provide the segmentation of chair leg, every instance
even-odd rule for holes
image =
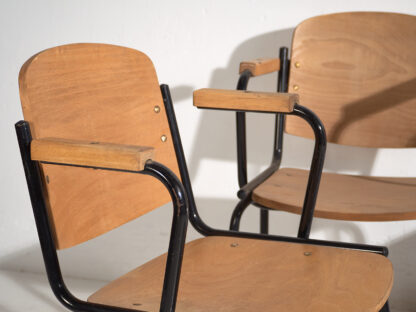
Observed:
[[[387,301],[383,307],[380,311],[381,312],[390,312],[388,301]]]
[[[260,233],[263,234],[268,234],[269,220],[269,211],[266,209],[260,209]]]
[[[239,229],[241,217],[246,208],[248,207],[251,202],[251,196],[247,196],[240,201],[235,208],[232,215],[230,223],[230,230],[234,231],[238,231]]]

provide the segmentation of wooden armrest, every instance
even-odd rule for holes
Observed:
[[[278,58],[260,58],[254,60],[248,61],[244,61],[240,63],[239,72],[240,74],[246,70],[250,70],[253,76],[257,76],[266,74],[277,71],[280,69],[280,59]]]
[[[140,171],[144,169],[145,162],[154,156],[154,148],[150,147],[93,142],[80,141],[52,138],[47,138],[43,139],[34,139],[31,143],[31,159],[43,162],[103,168],[133,171]]]
[[[289,113],[293,111],[294,104],[298,102],[298,94],[280,93],[258,92],[231,90],[209,89],[200,89],[193,92],[194,106],[201,108],[224,109],[242,111],[273,112]]]

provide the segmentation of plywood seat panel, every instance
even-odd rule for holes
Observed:
[[[317,217],[334,219],[364,221],[380,221],[416,219],[416,178],[393,178],[358,176],[329,173],[323,173],[314,215]],[[304,198],[309,171],[298,169],[284,168],[279,170],[253,191],[253,200],[269,208],[300,214]]]
[[[387,298],[392,286],[393,274],[391,263],[388,259],[380,255],[344,249],[298,244],[227,237],[207,237],[188,243],[185,249],[176,311],[196,312],[201,311],[317,311],[321,312],[330,311],[356,312],[361,311],[379,311]],[[91,296],[88,301],[148,311],[159,311],[160,302],[166,258],[166,253],[112,282]]]

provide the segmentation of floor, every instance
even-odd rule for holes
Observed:
[[[23,311],[42,312],[69,312],[55,298],[49,286],[46,276],[43,274],[28,273],[0,270],[0,312],[19,312]],[[69,289],[74,290],[73,293],[81,299],[85,299],[96,290],[103,286],[107,282],[87,280],[69,278],[65,280]]]

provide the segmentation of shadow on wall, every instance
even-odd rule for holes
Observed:
[[[201,116],[194,142],[188,161],[191,179],[196,176],[200,164],[203,159],[212,159],[236,162],[236,143],[235,116],[233,112],[210,110],[201,110]],[[261,57],[277,57],[281,46],[290,47],[294,28],[290,28],[268,33],[248,39],[237,47],[230,57],[227,67],[214,69],[209,86],[210,88],[235,89],[238,78],[239,63],[244,60],[249,60]],[[247,118],[247,147],[249,176],[253,177],[259,173],[271,160],[273,144],[274,118],[273,114],[248,113]],[[370,175],[377,152],[375,148],[360,148],[330,144],[326,157],[325,169],[329,171],[340,171],[359,174]],[[283,166],[292,167],[309,168],[313,150],[313,141],[285,134],[283,161]],[[272,92],[276,90],[277,74],[273,73],[251,79],[249,86],[249,90],[265,91]]]
[[[209,110],[201,110],[201,116],[196,135],[197,139],[192,148],[188,162],[190,170],[191,178],[195,177],[196,173],[201,162],[204,158],[208,158],[236,162],[235,119],[235,114],[232,112]],[[231,55],[227,67],[223,68],[218,68],[214,70],[209,84],[209,88],[230,89],[235,89],[238,78],[239,63],[244,60],[249,60],[261,57],[277,57],[280,46],[290,46],[292,34],[294,29],[290,28],[268,33],[248,39],[239,45]],[[254,114],[258,116],[249,116],[247,137],[250,144],[248,150],[250,158],[250,162],[259,166],[266,164],[270,161],[273,138],[273,128],[274,122],[272,116],[264,114]],[[276,90],[277,77],[276,73],[253,79],[250,83],[250,88],[255,90],[272,91]]]

